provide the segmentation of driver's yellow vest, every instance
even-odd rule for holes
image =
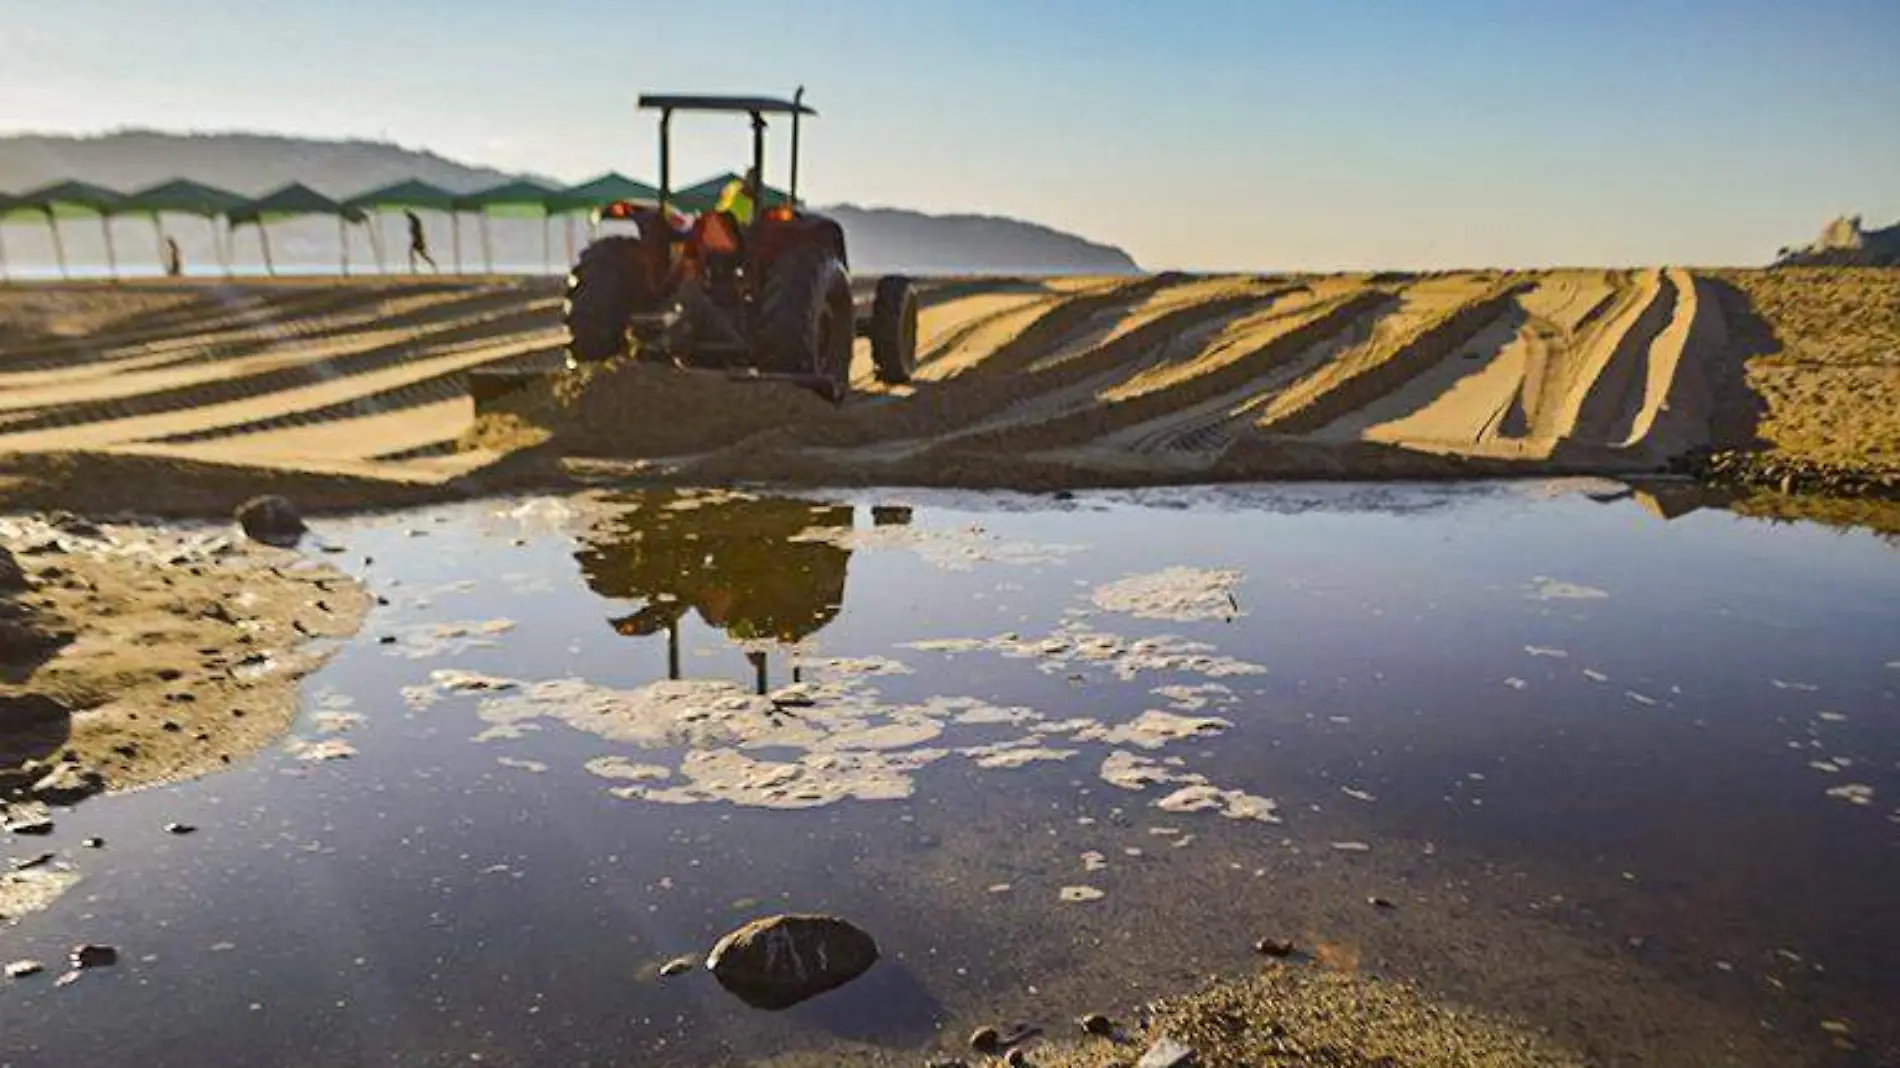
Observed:
[[[725,186],[717,203],[716,210],[730,213],[741,227],[749,227],[753,221],[754,211],[754,199],[746,192],[744,180],[734,179]]]

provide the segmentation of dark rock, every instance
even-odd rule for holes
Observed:
[[[59,701],[46,694],[30,694],[0,696],[0,734],[64,721],[70,718],[71,710]]]
[[[38,974],[44,970],[44,966],[40,961],[23,959],[9,963],[5,967],[5,975],[10,979],[20,979]]]
[[[99,849],[105,847],[106,841],[101,837],[94,836],[82,839],[81,845],[86,848],[95,849]]]
[[[246,534],[254,540],[267,544],[286,547],[295,545],[307,528],[295,506],[283,496],[268,495],[254,498],[244,503],[236,512],[236,519]]]
[[[663,978],[670,978],[685,974],[693,968],[695,962],[689,957],[680,957],[667,962],[658,969],[659,976]]]
[[[1027,1068],[1030,1062],[1026,1053],[1020,1048],[1011,1048],[1004,1057],[1004,1063],[1012,1068]]]
[[[30,589],[30,584],[23,570],[12,552],[0,546],[0,593],[18,593]]]
[[[1137,1068],[1193,1068],[1200,1063],[1193,1049],[1165,1036],[1158,1040],[1148,1049],[1137,1063]]]
[[[378,638],[378,644],[389,645],[396,644],[398,640],[396,636],[392,635],[383,635]]]
[[[1091,1013],[1080,1018],[1078,1022],[1082,1030],[1088,1034],[1098,1036],[1111,1036],[1115,1028],[1113,1022],[1103,1014]]]
[[[56,853],[46,852],[30,858],[15,858],[9,864],[14,871],[25,871],[49,865],[56,857]]]
[[[973,1031],[969,1038],[969,1044],[973,1050],[988,1055],[993,1054],[1002,1047],[999,1032],[993,1027],[984,1026]]]
[[[114,947],[97,944],[84,944],[74,948],[70,953],[69,962],[73,968],[82,970],[92,968],[107,967],[117,964],[120,955]]]
[[[186,835],[194,833],[197,830],[195,826],[188,824],[176,822],[172,822],[165,825],[165,830],[169,833],[176,835]]]
[[[156,675],[159,680],[166,682],[175,681],[183,677],[183,671],[173,668],[165,668],[157,671]]]
[[[62,763],[32,785],[29,793],[36,799],[50,804],[71,805],[103,791],[106,784],[103,776],[95,770],[68,763]]]
[[[751,1006],[771,1010],[783,1009],[847,983],[862,974],[876,962],[880,953],[871,935],[841,919],[817,915],[781,915],[755,920],[721,938],[708,955],[707,966],[723,986]]]
[[[1256,952],[1262,955],[1277,958],[1284,958],[1292,956],[1295,951],[1295,946],[1291,941],[1271,938],[1264,938],[1257,941],[1254,946]]]

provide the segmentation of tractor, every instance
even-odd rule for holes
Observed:
[[[728,372],[736,376],[794,382],[838,403],[848,394],[854,338],[868,335],[877,379],[894,384],[909,382],[916,362],[918,302],[910,279],[895,274],[880,278],[862,314],[851,283],[844,231],[834,219],[805,210],[798,198],[800,121],[817,113],[803,103],[803,87],[788,100],[748,96],[642,95],[638,106],[659,112],[659,182],[657,204],[627,201],[607,205],[601,216],[619,231],[588,244],[568,278],[564,316],[569,335],[568,366],[623,357]],[[752,131],[752,218],[704,205],[694,216],[677,211],[672,183],[671,126],[676,112],[748,115]],[[767,117],[789,117],[791,148],[787,190],[774,200],[765,183]]]

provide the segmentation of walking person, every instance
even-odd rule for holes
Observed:
[[[433,273],[439,273],[439,267],[428,252],[426,234],[421,219],[413,210],[405,211],[409,234],[409,266],[412,274],[418,273],[418,261],[426,262]]]

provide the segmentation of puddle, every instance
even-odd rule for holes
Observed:
[[[1294,939],[1311,959],[1413,979],[1443,997],[1523,1016],[1612,1060],[1689,1063],[1719,1047],[1819,1064],[1835,1052],[1821,1021],[1851,1021],[1855,1043],[1877,1050],[1900,969],[1900,919],[1886,899],[1900,872],[1900,556],[1876,537],[1695,512],[1672,521],[1556,488],[1304,487],[1098,495],[1065,503],[959,494],[800,499],[728,492],[496,502],[321,525],[386,605],[305,688],[304,713],[283,743],[214,778],[59,809],[52,836],[0,838],[9,859],[56,853],[42,869],[10,875],[1,959],[60,960],[80,942],[117,946],[120,962],[64,989],[42,974],[0,982],[0,1063],[455,1063],[917,1063],[979,1024],[1023,1019],[1048,1027],[1255,967],[1257,939]],[[697,969],[662,981],[659,971],[756,915],[833,912],[875,934],[883,960],[855,983],[783,1013],[750,1010]]]

